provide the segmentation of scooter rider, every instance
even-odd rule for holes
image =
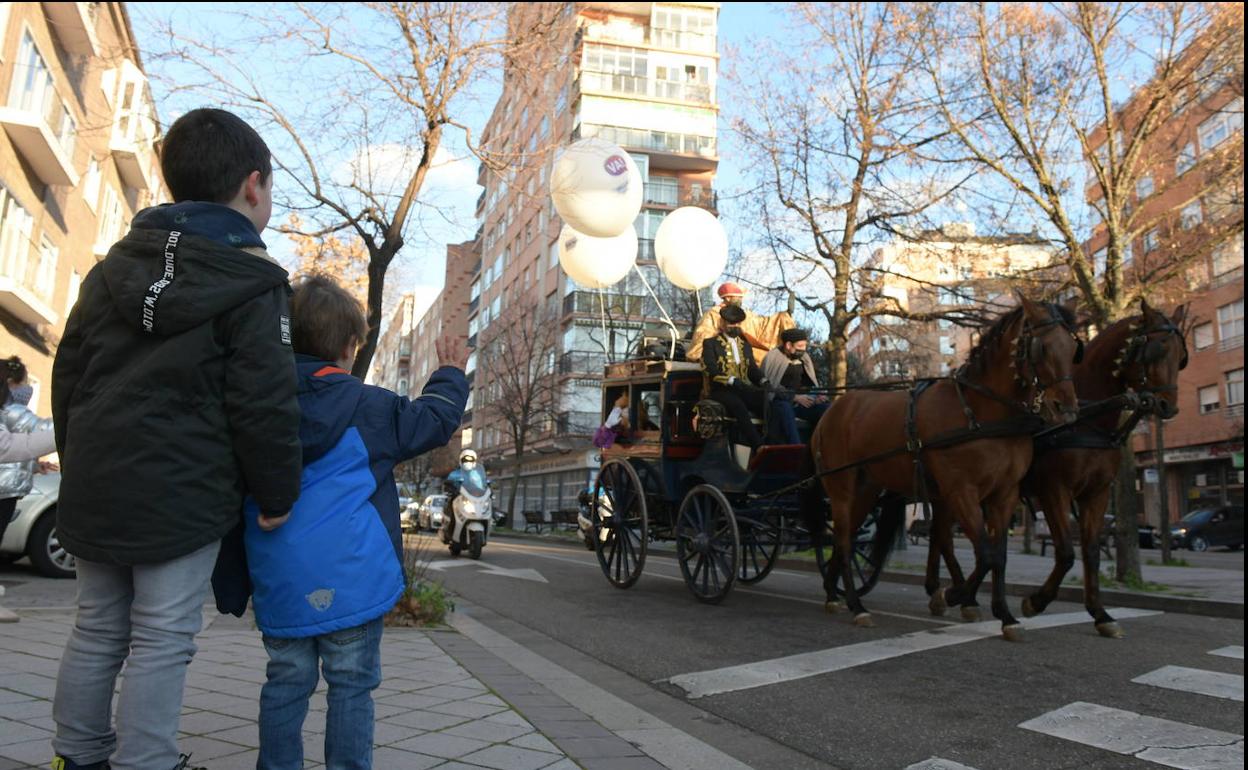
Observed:
[[[445,513],[440,534],[443,543],[449,545],[454,528],[454,521],[453,506],[454,498],[463,483],[470,475],[476,477],[477,485],[481,488],[486,488],[488,484],[484,471],[479,467],[476,453],[470,449],[466,449],[461,452],[459,459],[459,466],[448,475],[444,483],[444,492],[447,496],[445,507]]]

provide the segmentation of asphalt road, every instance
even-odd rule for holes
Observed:
[[[865,600],[878,625],[872,629],[853,627],[847,615],[826,615],[816,574],[778,570],[755,587],[739,587],[719,606],[698,605],[681,581],[672,558],[652,550],[639,583],[624,592],[608,585],[593,554],[575,545],[498,538],[490,542],[481,561],[451,560],[443,548],[430,549],[437,575],[460,600],[462,611],[564,667],[757,768],[905,768],[935,757],[971,768],[1130,768],[1243,766],[1243,621],[1165,614],[1122,619],[1126,640],[1101,639],[1080,606],[1056,602],[1043,617],[1069,618],[1066,625],[1026,631],[1023,643],[1003,642],[992,619],[978,636],[967,623],[929,617],[921,587],[881,582]],[[9,588],[2,603],[14,609],[73,605],[74,583],[40,578],[26,565],[0,565],[0,582]],[[1131,680],[1175,674],[1170,665],[1198,671],[1177,673],[1177,690]],[[1239,659],[1209,653],[1237,646]],[[712,676],[688,676],[726,667],[741,667]],[[824,673],[801,677],[793,672],[804,666]],[[1177,746],[1178,757],[1148,746]],[[1192,760],[1201,745],[1212,754]],[[802,659],[759,664],[805,653]]]
[[[617,671],[653,690],[696,707],[680,728],[694,732],[702,714],[722,720],[756,741],[734,755],[756,767],[791,767],[798,756],[826,766],[850,768],[902,768],[936,756],[975,768],[1156,768],[1155,763],[1018,727],[1022,723],[1075,703],[1089,703],[1239,736],[1243,733],[1242,661],[1208,654],[1215,649],[1244,645],[1243,621],[1160,614],[1121,620],[1127,639],[1101,639],[1081,606],[1055,602],[1045,616],[1075,613],[1068,625],[1027,632],[1023,643],[1007,643],[995,632],[976,640],[870,661],[900,637],[923,631],[925,640],[965,631],[961,622],[931,619],[921,587],[882,583],[865,599],[878,625],[869,629],[853,627],[848,616],[825,614],[817,575],[777,570],[754,588],[737,588],[720,606],[699,605],[681,582],[675,561],[652,551],[638,584],[622,591],[608,585],[593,555],[580,547],[500,538],[488,544],[481,564],[451,566],[444,550],[433,554],[446,585],[502,631],[523,627],[531,639],[548,639],[551,652],[567,647],[599,664],[604,681]],[[828,673],[688,699],[686,689],[667,681],[680,675],[850,646],[869,662],[850,666],[855,656],[838,650],[814,665],[847,666]],[[1131,682],[1168,665],[1209,671],[1219,681],[1239,675],[1239,701]],[[489,573],[489,569],[536,570],[547,582]],[[786,668],[737,671],[735,687]],[[579,673],[593,680],[594,667],[582,665]],[[770,762],[767,749],[787,748]],[[1161,739],[1143,727],[1143,740]],[[1110,732],[1114,722],[1091,722]]]

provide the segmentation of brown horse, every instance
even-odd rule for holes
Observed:
[[[1032,432],[1037,426],[1036,412],[1044,409],[1071,422],[1078,412],[1071,371],[1079,345],[1072,328],[1073,316],[1068,309],[1019,297],[1021,306],[1004,314],[985,331],[964,365],[952,377],[939,380],[912,396],[904,392],[852,391],[839,398],[817,425],[811,445],[815,469],[828,499],[833,525],[834,553],[824,581],[828,611],[839,609],[837,581],[843,578],[845,598],[857,625],[874,625],[854,586],[851,566],[852,538],[883,491],[916,500],[925,493],[942,501],[977,542],[977,567],[966,586],[972,597],[989,570],[993,576],[993,610],[1007,638],[1018,638],[1020,629],[1005,602],[1006,525],[1019,499],[1018,487],[1032,459]],[[915,457],[921,458],[924,475],[916,474]],[[812,531],[820,538],[821,523],[811,520]],[[907,418],[914,397],[914,421]]]
[[[1118,473],[1123,443],[1129,440],[1135,411],[1142,417],[1155,412],[1167,419],[1177,414],[1177,376],[1187,362],[1187,352],[1180,327],[1186,315],[1186,307],[1177,308],[1171,319],[1142,301],[1142,313],[1113,323],[1088,343],[1086,357],[1074,369],[1075,386],[1090,415],[1075,424],[1037,440],[1035,457],[1022,486],[1023,494],[1045,511],[1054,544],[1055,567],[1042,587],[1022,602],[1023,615],[1030,617],[1044,611],[1054,598],[1074,559],[1068,512],[1077,514],[1084,571],[1085,604],[1099,633],[1110,638],[1122,638],[1121,628],[1105,610],[1099,595],[1099,539],[1111,490]],[[933,614],[943,614],[944,596],[931,588],[939,585],[939,559],[942,554],[952,576],[953,594],[964,581],[952,547],[950,520],[937,509],[930,542],[927,583]],[[964,618],[973,618],[977,611],[962,592]],[[1126,400],[1127,393],[1143,397]]]

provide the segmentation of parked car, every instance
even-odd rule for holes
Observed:
[[[401,505],[400,514],[400,519],[401,531],[406,532],[415,531],[418,527],[418,523],[420,504],[416,501],[409,501]]]
[[[1171,528],[1172,543],[1177,547],[1185,547],[1194,551],[1205,551],[1212,547],[1223,546],[1237,551],[1244,543],[1244,506],[1222,506],[1214,508],[1204,508],[1191,511]]]
[[[443,526],[445,508],[447,501],[447,495],[428,495],[420,506],[416,524],[418,530],[437,530]]]
[[[36,570],[45,576],[57,578],[74,578],[76,563],[75,558],[61,547],[56,535],[55,524],[56,507],[59,496],[60,473],[35,475],[33,490],[18,501],[14,515],[0,544],[0,558],[15,560],[28,556]]]

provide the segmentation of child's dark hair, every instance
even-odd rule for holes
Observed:
[[[200,108],[186,113],[175,121],[164,137],[161,153],[161,168],[167,185],[175,201],[196,201],[227,203],[236,196],[241,185],[253,171],[259,171],[263,182],[267,183],[272,173],[271,154],[265,142],[251,126],[234,114],[220,109]]]
[[[28,373],[27,368],[19,357],[15,355],[0,361],[0,407],[9,401],[10,393],[9,382],[22,383],[27,379]]]
[[[332,278],[315,272],[297,280],[291,302],[293,350],[297,353],[314,356],[327,361],[335,361],[349,347],[363,343],[367,335],[368,328],[366,319],[358,301]]]

